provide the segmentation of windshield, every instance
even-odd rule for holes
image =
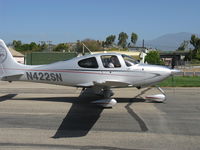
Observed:
[[[133,65],[138,64],[138,61],[133,58],[133,57],[126,55],[123,54],[122,56],[124,60],[126,65],[129,67]]]

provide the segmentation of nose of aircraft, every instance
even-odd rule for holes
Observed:
[[[160,66],[159,68],[158,66],[158,70],[162,72],[163,76],[164,75],[170,76],[176,74],[180,72],[180,70],[167,68],[167,67]]]
[[[148,71],[157,73],[166,78],[166,77],[176,74],[180,72],[180,70],[175,69],[171,69],[167,67],[155,65],[141,65],[142,69]]]

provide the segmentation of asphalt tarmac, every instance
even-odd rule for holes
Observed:
[[[140,91],[134,88],[118,89],[114,90],[115,94],[114,97],[119,103],[111,109],[104,109],[91,104],[90,102],[94,97],[83,96],[79,97],[81,89],[68,87],[44,84],[17,82],[10,83],[4,82],[0,82],[0,150],[35,150],[39,149],[46,150],[56,149],[107,150],[127,150],[131,149],[135,150],[146,149],[170,150],[174,149],[179,150],[200,150],[200,88],[164,88],[168,100],[164,103],[152,103],[140,98],[134,98]],[[146,94],[157,93],[155,89]]]

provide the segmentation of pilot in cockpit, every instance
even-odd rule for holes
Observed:
[[[109,68],[120,67],[120,65],[117,57],[115,56],[111,56],[110,59],[110,61],[108,65]]]

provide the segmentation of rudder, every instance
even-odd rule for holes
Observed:
[[[17,69],[21,68],[25,65],[22,64],[19,64],[14,58],[7,47],[3,40],[0,39],[0,77],[12,74],[17,72],[19,71],[14,72],[9,69],[14,69],[12,68]]]
[[[14,65],[16,68],[16,65],[19,65],[15,59],[13,57],[6,45],[3,40],[0,39],[0,64],[1,64],[5,67],[9,66],[10,67]]]

